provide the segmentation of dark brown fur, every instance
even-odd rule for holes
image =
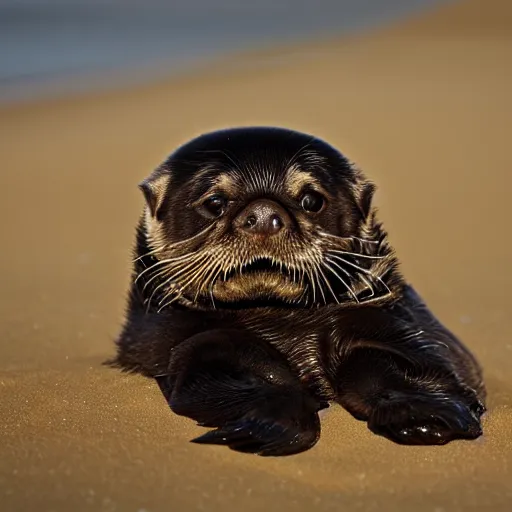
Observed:
[[[367,422],[370,430],[403,444],[443,444],[454,439],[472,439],[480,436],[485,394],[480,368],[471,353],[434,316],[399,272],[397,259],[373,207],[374,186],[335,149],[315,137],[279,128],[241,128],[205,134],[178,149],[141,186],[148,204],[137,229],[134,269],[125,325],[117,341],[117,357],[110,363],[124,370],[156,378],[173,411],[212,429],[195,442],[225,444],[236,450],[267,455],[282,455],[300,452],[316,444],[320,434],[318,411],[337,401],[357,418]]]

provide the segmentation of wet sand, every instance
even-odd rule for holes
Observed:
[[[225,64],[162,84],[81,97],[32,103],[0,110],[2,272],[0,366],[0,501],[2,510],[208,511],[303,510],[423,511],[510,510],[512,503],[512,329],[508,323],[512,302],[510,222],[512,85],[512,7],[507,0],[467,0],[414,20],[358,37],[285,50],[269,63],[255,55],[242,66]],[[402,447],[374,435],[338,407],[324,418],[322,439],[313,450],[290,458],[266,459],[186,442],[204,429],[171,413],[153,381],[121,375],[100,365],[112,352],[112,344],[122,319],[134,228],[143,200],[136,186],[174,147],[202,131],[239,124],[275,124],[315,133],[343,149],[378,185],[381,216],[403,263],[403,270],[441,319],[463,339],[484,365],[489,397],[484,437],[475,442],[455,442],[443,447]]]

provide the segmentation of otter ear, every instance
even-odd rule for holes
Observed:
[[[357,202],[358,207],[364,219],[368,217],[372,209],[372,202],[373,198],[376,188],[374,184],[367,181],[362,181],[358,187]]]
[[[158,168],[147,178],[140,183],[139,186],[144,195],[147,205],[152,216],[155,217],[163,202],[170,179],[169,170]]]

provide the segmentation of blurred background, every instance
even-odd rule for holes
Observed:
[[[247,50],[319,37],[336,36],[374,27],[440,3],[442,0],[263,0],[254,1],[234,0],[0,0],[0,101],[80,89],[109,85],[112,80],[149,80],[179,71],[193,64],[200,64],[212,58],[234,54]]]
[[[512,125],[512,0],[0,0],[0,511],[209,511],[323,511],[508,512],[512,509],[512,368],[510,203],[512,154],[509,150]],[[191,422],[171,414],[155,383],[104,368],[101,363],[113,353],[114,341],[122,323],[131,265],[131,246],[144,199],[137,186],[175,147],[204,132],[233,125],[277,125],[308,132],[329,141],[356,163],[377,186],[376,203],[406,275],[436,314],[475,354],[483,366],[489,397],[483,439],[433,448],[401,447],[376,436],[337,406],[324,419],[322,438],[314,449],[299,456],[277,460],[246,457],[215,447],[203,447],[186,442],[204,432]]]

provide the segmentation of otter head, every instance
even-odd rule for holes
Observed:
[[[161,308],[175,301],[197,306],[217,308],[271,306],[316,307],[332,303],[364,302],[391,294],[391,276],[395,274],[395,259],[380,225],[376,220],[372,202],[374,187],[345,157],[327,143],[308,135],[284,129],[259,127],[223,130],[203,135],[180,147],[140,185],[146,200],[143,228],[144,240],[139,246],[137,277],[146,300]]]

